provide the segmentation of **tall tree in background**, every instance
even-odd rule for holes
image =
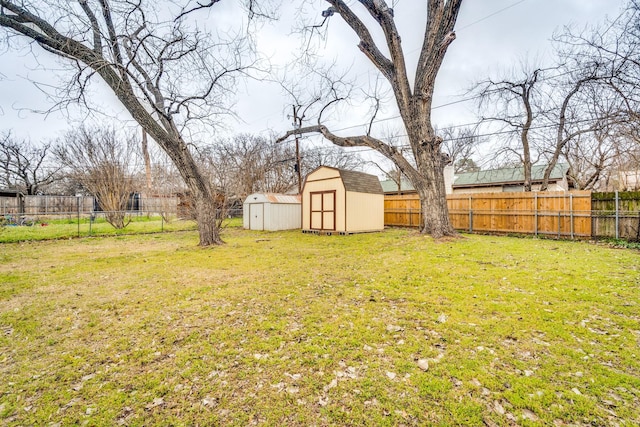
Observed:
[[[281,144],[273,144],[271,140],[260,135],[240,134],[231,138],[217,141],[213,144],[199,150],[198,160],[216,188],[225,195],[225,199],[230,203],[242,203],[248,195],[259,192],[274,193],[285,193],[297,191],[296,154],[294,147]],[[300,154],[301,172],[304,176],[321,165],[349,169],[359,169],[364,163],[359,156],[351,155],[335,147],[319,147],[313,148],[301,147]]]
[[[549,180],[552,172],[557,165],[566,146],[583,134],[592,133],[605,128],[615,118],[609,114],[597,115],[592,114],[595,110],[590,110],[586,99],[593,94],[594,88],[607,78],[607,70],[597,64],[584,64],[576,69],[565,64],[548,69],[538,68],[529,72],[523,69],[523,77],[507,78],[496,80],[488,79],[478,84],[476,88],[483,120],[502,124],[500,130],[505,136],[505,144],[501,149],[514,155],[519,159],[524,171],[524,191],[532,191],[532,165],[542,159],[546,161],[540,191],[547,190]]]
[[[449,159],[441,151],[442,138],[436,135],[431,120],[431,113],[435,80],[448,47],[455,38],[454,26],[463,0],[427,0],[427,21],[413,82],[411,82],[405,60],[405,55],[394,16],[394,12],[384,0],[361,0],[349,4],[342,0],[326,0],[331,6],[322,13],[326,21],[332,16],[338,15],[352,30],[360,41],[358,47],[384,77],[390,86],[407,133],[411,152],[400,150],[391,144],[373,136],[368,132],[363,135],[342,137],[333,132],[318,119],[318,124],[288,131],[279,141],[294,135],[317,132],[334,144],[343,147],[368,147],[374,149],[393,162],[412,183],[420,198],[423,217],[421,231],[436,238],[455,235],[448,213],[443,170]],[[385,48],[381,48],[372,34],[374,30],[381,32],[386,43]],[[368,25],[365,17],[358,14],[372,16],[375,24]]]
[[[164,2],[113,0],[81,0],[74,2],[63,0],[29,1],[0,0],[0,26],[5,28],[7,42],[19,34],[26,41],[33,41],[45,51],[58,57],[75,68],[75,74],[63,94],[63,102],[86,102],[87,86],[94,75],[99,76],[136,121],[163,149],[179,171],[195,202],[195,210],[201,246],[221,244],[218,211],[214,190],[196,164],[185,135],[193,121],[211,126],[213,118],[226,111],[226,100],[233,86],[235,76],[254,64],[246,64],[247,46],[240,38],[224,40],[214,35],[215,31],[205,35],[189,22],[190,12],[199,5],[176,12],[177,16],[166,18],[175,4]],[[252,14],[256,5],[249,1]],[[24,43],[24,50],[32,45]]]
[[[505,136],[501,151],[517,158],[524,169],[526,191],[531,191],[531,165],[541,160],[546,162],[540,190],[546,190],[552,170],[561,161],[569,162],[572,169],[570,173],[579,187],[586,188],[598,188],[601,180],[608,180],[612,172],[605,170],[621,163],[614,156],[622,155],[620,138],[626,138],[623,133],[640,125],[640,98],[637,88],[640,83],[640,1],[631,0],[624,11],[615,19],[576,32],[569,27],[554,36],[556,55],[552,66],[546,69],[523,66],[519,76],[512,73],[501,79],[485,79],[474,88],[479,98],[479,110],[484,120],[502,124],[497,131]]]
[[[264,192],[283,193],[294,188],[296,182],[294,169],[295,159],[295,152],[288,147],[273,144],[265,137],[248,134],[241,134],[229,139],[217,141],[213,144],[201,150],[198,159],[214,184],[224,195],[229,202],[243,202],[248,195],[257,192]]]
[[[473,159],[472,156],[480,143],[480,138],[475,130],[469,127],[445,127],[440,131],[443,138],[443,152],[448,155],[456,173],[473,172],[480,170]]]
[[[0,184],[9,189],[20,191],[27,195],[33,195],[38,194],[46,190],[48,186],[61,179],[60,167],[51,162],[51,145],[47,143],[36,146],[26,140],[19,140],[8,132],[0,136]]]

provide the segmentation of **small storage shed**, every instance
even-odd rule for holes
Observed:
[[[309,174],[305,180],[302,195],[302,232],[326,232],[349,233],[379,231],[384,230],[384,196],[382,187],[377,177],[366,173],[321,166]]]
[[[245,229],[272,231],[294,229],[301,229],[301,199],[300,195],[292,195],[269,193],[256,193],[248,196],[243,203],[243,225]]]

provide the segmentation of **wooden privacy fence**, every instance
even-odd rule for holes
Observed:
[[[454,194],[446,196],[451,220],[455,229],[473,232],[490,232],[552,235],[559,237],[592,237],[591,191],[579,191],[569,193],[559,192]],[[420,226],[420,203],[417,195],[402,195],[400,196],[385,196],[385,225],[408,226]]]
[[[84,213],[92,212],[97,209],[94,197],[86,196],[64,196],[42,195],[22,195],[18,197],[0,197],[0,215],[28,215],[32,216],[49,215],[58,215]],[[144,197],[132,198],[129,203],[128,210],[142,212],[164,212],[175,213],[177,209],[178,199],[175,195],[166,197]]]
[[[593,236],[598,237],[609,237],[640,241],[640,192],[605,192],[592,194],[592,224]]]

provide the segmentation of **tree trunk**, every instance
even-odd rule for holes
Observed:
[[[147,195],[149,197],[151,196],[152,188],[151,162],[148,147],[147,137],[147,133],[143,128],[142,133],[142,149],[145,166],[146,183]]]
[[[441,152],[439,139],[433,136],[430,143],[426,143],[421,147],[419,155],[417,156],[419,176],[411,177],[415,188],[420,198],[422,216],[421,233],[430,235],[435,238],[441,238],[447,236],[453,236],[457,234],[451,223],[448,210],[444,177],[445,158]]]
[[[220,233],[218,209],[220,208],[214,199],[207,197],[201,196],[195,198],[195,214],[198,226],[199,238],[199,245],[204,246],[219,245],[224,243],[221,237]]]
[[[216,195],[211,186],[199,169],[190,153],[185,147],[181,150],[172,150],[173,147],[168,147],[156,139],[165,150],[173,161],[187,186],[194,200],[195,218],[198,226],[199,238],[199,246],[219,245],[224,243],[220,234],[220,210],[223,206],[219,206],[216,200]],[[182,140],[178,140],[183,144]]]

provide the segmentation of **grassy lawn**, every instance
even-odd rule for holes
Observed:
[[[169,222],[158,215],[148,216],[144,215],[134,216],[129,217],[130,221],[124,229],[116,229],[102,218],[92,221],[85,217],[78,219],[71,216],[65,219],[43,220],[29,226],[12,226],[8,225],[0,227],[0,243],[11,243],[27,241],[34,241],[83,237],[108,236],[167,232],[191,230],[195,230],[197,226],[194,221],[171,218]],[[242,218],[232,218],[224,221],[223,227],[242,227]]]
[[[213,249],[199,249],[194,231],[172,233],[4,244],[0,248],[0,422],[9,425],[271,425],[275,426],[340,425],[640,425],[640,252],[616,249],[586,243],[472,235],[450,242],[437,242],[405,230],[388,230],[383,233],[346,236],[319,236],[290,232],[267,233],[228,228],[225,232],[226,246]]]

